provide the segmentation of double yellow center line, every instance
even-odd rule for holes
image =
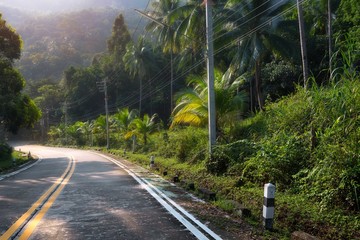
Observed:
[[[59,195],[70,179],[75,169],[75,161],[73,157],[71,157],[68,165],[65,171],[59,179],[36,201],[27,212],[20,217],[0,238],[0,240],[4,240],[11,239],[14,234],[18,234],[26,224],[26,228],[18,239],[23,240],[28,239],[33,232],[40,221],[55,201]],[[39,208],[41,208],[39,212]]]

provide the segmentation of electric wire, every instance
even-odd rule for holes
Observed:
[[[238,40],[248,36],[249,35],[255,32],[259,29],[260,29],[266,25],[274,19],[275,18],[272,18],[270,19],[257,27],[252,31],[251,31],[247,33],[243,35],[245,36],[239,37],[235,40],[230,43],[221,49],[216,52],[216,54],[217,54],[222,51],[226,49],[230,46],[235,42],[238,41]],[[284,14],[285,13],[282,13],[278,14],[279,15],[274,17],[278,17]],[[201,62],[199,62],[199,64],[205,61],[206,60],[201,60]],[[164,87],[161,87],[157,89],[161,89]],[[198,64],[195,64],[195,66],[198,66]],[[153,93],[149,93],[148,95],[152,94]],[[291,10],[293,9],[289,9],[289,11]],[[187,71],[184,72],[187,73]],[[146,94],[145,95],[146,97]]]
[[[93,95],[96,94],[97,91],[92,90],[88,95],[83,97],[82,99],[71,102],[65,103],[67,104],[67,108],[71,108],[71,106],[76,107],[81,104],[85,102],[87,100]],[[143,90],[152,85],[153,79],[155,79],[158,77],[156,76],[155,76],[150,80],[145,82],[146,85],[143,86]],[[269,1],[269,0],[266,1],[266,2],[262,4],[258,7],[250,12],[244,16],[238,19],[237,21],[242,18],[246,17]],[[136,32],[143,17],[141,17],[138,22],[137,26],[134,32],[133,33],[133,37],[135,32]],[[111,78],[118,74],[120,72],[118,71],[109,76],[109,78]],[[236,10],[233,14],[226,19],[225,18],[222,22],[227,20],[228,19],[237,12]],[[149,0],[145,9],[145,12],[148,7],[149,7],[150,1],[151,0]],[[160,75],[164,70],[162,70],[158,75]],[[109,86],[111,86],[112,82],[109,82]],[[242,24],[243,25],[245,24],[249,21],[247,21]],[[220,37],[218,36],[217,38],[212,41],[214,41]],[[273,6],[269,8],[269,9],[272,8]],[[257,15],[257,16],[261,14],[261,13]],[[143,32],[145,30],[144,28]],[[133,96],[128,96],[131,97]],[[267,11],[268,9],[267,10],[264,11]]]
[[[259,25],[252,30],[240,36],[228,44],[219,49],[215,51],[215,55],[225,50],[230,47],[235,43],[240,40],[245,38],[262,28],[267,25],[276,18],[277,18],[289,12],[295,8],[296,4],[293,5],[283,12],[276,15],[272,18]],[[195,63],[182,73],[180,74],[175,78],[174,77],[174,82],[180,79],[187,74],[200,65],[204,62],[205,62],[205,58]],[[149,96],[163,89],[169,85],[170,83],[167,81],[162,81],[164,82],[160,82],[160,84],[155,90],[151,90],[151,91],[144,94],[144,99],[145,99]],[[114,104],[111,106],[113,110],[125,102],[125,100],[123,100],[119,103]],[[135,99],[131,101],[129,105],[134,105],[140,101],[137,99]],[[152,78],[152,80],[155,80],[157,76],[161,73],[165,71],[166,67],[164,67],[162,71]],[[134,95],[128,97],[126,100],[129,100],[134,96],[138,94],[132,94]],[[98,113],[101,113],[101,111],[93,111],[94,115]],[[304,0],[300,2],[302,3],[307,1],[309,0]],[[175,57],[179,59],[180,56]],[[85,115],[89,115],[91,114],[87,114]]]

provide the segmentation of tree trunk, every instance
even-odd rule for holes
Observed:
[[[304,25],[304,21],[303,14],[302,3],[299,1],[301,0],[297,0],[298,18],[299,25],[300,41],[301,50],[302,58],[303,74],[304,84],[304,88],[307,89],[308,71],[307,52]]]
[[[250,95],[249,93],[250,97],[250,108],[251,112],[254,112],[254,99],[253,95],[254,91],[253,82],[253,78],[251,78],[249,82],[250,84],[249,91]]]
[[[142,107],[142,78],[140,78],[140,92],[139,96],[140,94],[139,101],[139,115],[141,115]]]
[[[147,145],[147,136],[146,132],[143,136],[144,141],[144,145]]]
[[[260,61],[258,60],[256,61],[255,72],[255,82],[256,96],[258,104],[260,110],[263,110],[263,106],[262,91],[262,87],[261,70]]]
[[[0,143],[5,142],[6,138],[5,136],[6,132],[5,127],[2,123],[1,125],[1,118],[0,120]]]
[[[331,82],[332,78],[332,23],[331,4],[331,0],[328,0],[328,10],[327,8],[328,16],[328,27],[327,25],[328,29],[328,39],[329,63],[329,79]]]

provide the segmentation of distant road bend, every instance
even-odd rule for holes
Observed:
[[[125,163],[94,152],[71,149],[24,145],[19,145],[15,147],[39,156],[40,160],[31,167],[12,175],[0,176],[0,240],[9,239],[114,239],[219,239],[222,238],[212,231],[170,198],[168,193],[161,189],[164,181],[138,167],[128,167]]]

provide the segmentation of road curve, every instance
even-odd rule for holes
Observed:
[[[63,149],[34,146],[17,146],[24,151],[42,156],[42,161],[30,168],[24,171],[0,181],[0,235],[4,236],[11,227],[17,228],[16,238],[23,239],[138,239],[222,239],[180,207],[148,181],[116,161],[92,152],[69,149]],[[21,227],[14,225],[52,187],[54,188],[33,214]]]

